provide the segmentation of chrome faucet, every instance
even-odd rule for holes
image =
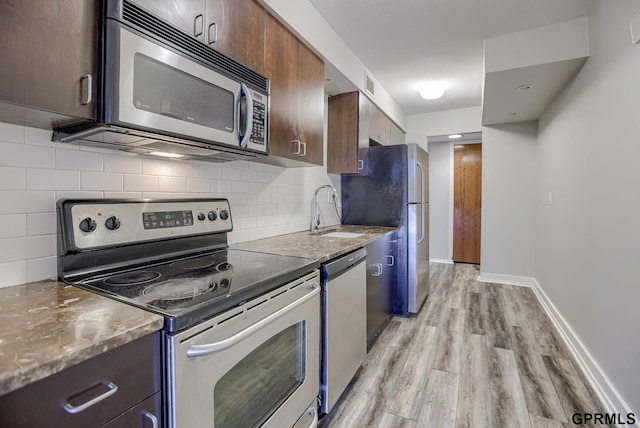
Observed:
[[[338,210],[339,203],[336,189],[332,185],[326,184],[320,186],[316,189],[312,198],[311,205],[311,215],[310,232],[317,232],[318,229],[321,222],[320,217],[320,213],[318,204],[317,199],[318,194],[321,189],[326,188],[330,189],[331,194],[334,202],[334,207],[337,217],[341,220],[341,216]]]

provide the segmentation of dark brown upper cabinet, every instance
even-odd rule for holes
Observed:
[[[254,0],[133,0],[139,5],[160,18],[209,45],[259,72],[264,73],[264,58],[265,9]]]
[[[405,144],[403,131],[398,127],[361,92],[356,91],[337,95],[329,97],[328,114],[327,172],[343,174],[367,174],[367,164],[366,159],[369,145],[386,145]]]
[[[271,79],[270,106],[270,154],[282,160],[281,164],[288,166],[323,165],[324,97],[324,68],[323,61],[279,22],[271,16],[267,14],[266,27],[266,75]]]
[[[337,95],[330,97],[328,103],[328,116],[327,169],[327,173],[360,174],[366,173],[365,166],[366,157],[369,146],[369,100],[361,93],[356,91]]]
[[[0,69],[0,121],[15,123],[44,128],[50,128],[56,124],[79,120],[94,120],[96,116],[97,63],[98,23],[98,2],[83,0],[64,0],[37,2],[18,0],[3,0],[0,4],[0,55],[2,62]]]

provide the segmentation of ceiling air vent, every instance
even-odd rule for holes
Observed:
[[[375,83],[371,77],[365,72],[365,89],[370,96],[375,97]]]

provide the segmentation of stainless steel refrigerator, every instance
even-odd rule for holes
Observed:
[[[343,224],[390,226],[398,227],[397,285],[394,302],[390,302],[396,315],[406,316],[419,311],[429,291],[429,232],[428,153],[415,143],[405,145],[385,146],[377,146],[369,148],[365,168],[366,176],[342,176]]]

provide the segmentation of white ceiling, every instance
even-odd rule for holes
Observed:
[[[483,72],[483,39],[507,34],[587,16],[595,0],[341,0],[309,0],[365,65],[407,115],[476,106],[481,106]],[[415,86],[418,82],[426,80],[444,80],[453,84],[441,99],[428,101],[420,98]]]

